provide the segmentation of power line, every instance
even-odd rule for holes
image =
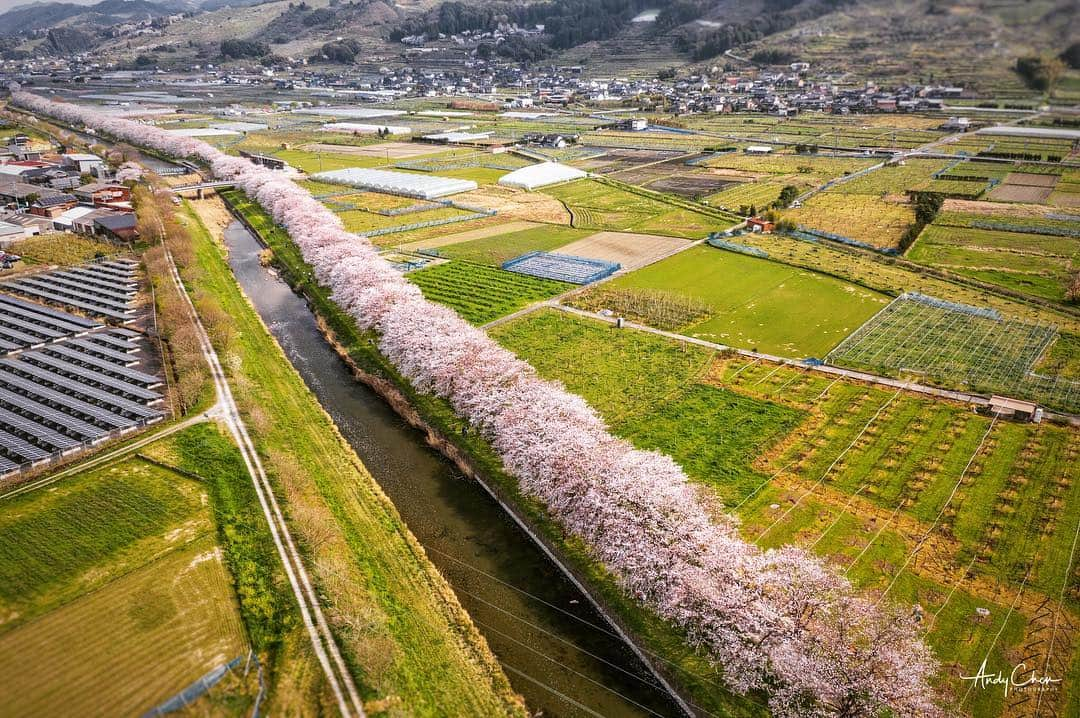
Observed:
[[[432,551],[499,584],[536,601],[585,625],[620,641],[626,641],[625,637],[605,627],[598,625],[546,600],[524,590],[428,544],[422,544],[426,550]],[[726,690],[723,685],[710,678],[694,672],[675,662],[646,648],[638,646],[642,652],[688,675],[711,684],[719,688]]]

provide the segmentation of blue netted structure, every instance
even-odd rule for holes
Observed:
[[[575,256],[558,254],[539,251],[534,251],[504,262],[501,267],[505,270],[535,277],[562,281],[581,285],[591,283],[612,275],[622,267],[619,263]]]

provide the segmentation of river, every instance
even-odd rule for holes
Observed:
[[[513,687],[525,698],[530,710],[548,716],[679,716],[681,712],[638,659],[578,590],[478,484],[461,476],[453,465],[426,444],[421,433],[404,423],[377,394],[356,381],[321,333],[306,303],[269,270],[259,265],[259,242],[237,221],[224,232],[231,267],[247,295],[300,374],[393,503],[441,573],[445,576],[504,667]]]

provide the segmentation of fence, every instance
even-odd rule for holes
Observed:
[[[710,235],[705,242],[711,246],[760,258],[769,258],[768,253],[762,249],[730,241],[715,235]]]
[[[205,674],[176,695],[147,712],[143,714],[142,718],[150,718],[164,715],[181,710],[199,698],[215,685],[231,670],[240,664],[242,657],[237,657],[229,662],[213,669]]]
[[[1074,238],[1080,238],[1080,229],[1018,224],[980,220],[971,221],[972,228],[1044,235]]]
[[[978,307],[936,298],[916,292],[906,292],[897,299],[900,300],[910,300],[942,309],[998,321],[1002,319],[1001,313],[994,309],[986,307]]]
[[[791,236],[808,241],[816,241],[819,239],[826,239],[846,245],[863,249],[867,249],[879,253],[887,255],[894,255],[899,252],[894,248],[883,248],[875,246],[871,244],[840,235],[821,230],[806,227],[802,225],[797,225],[796,231],[791,231],[787,233]]]

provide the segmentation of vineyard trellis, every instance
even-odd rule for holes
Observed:
[[[1055,326],[1030,323],[1001,316],[995,310],[953,303],[912,292],[901,295],[846,338],[826,356],[825,362],[829,364],[893,375],[905,372],[916,372],[944,385],[964,385],[978,391],[1010,393],[1042,403],[1052,408],[1070,412],[1080,411],[1080,382],[1057,376],[1036,374],[1034,367],[1058,334]]]

